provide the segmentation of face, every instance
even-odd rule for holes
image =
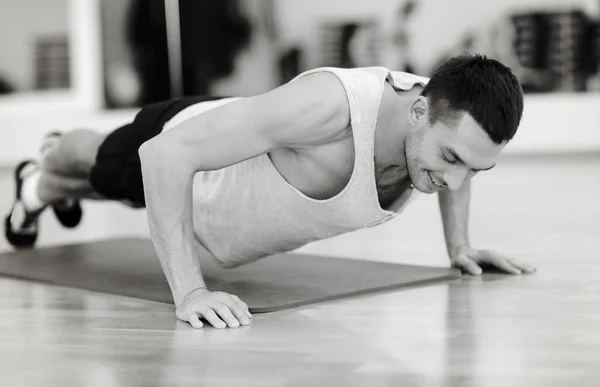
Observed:
[[[429,122],[428,105],[425,97],[418,97],[412,105],[409,112],[409,122],[412,130],[405,140],[405,153],[408,172],[412,183],[416,189],[424,193],[432,193],[446,189],[456,191],[467,181],[481,171],[491,169],[495,164],[498,156],[507,143],[495,144],[477,122],[467,113],[462,114],[453,124],[444,123],[439,120],[433,126]]]

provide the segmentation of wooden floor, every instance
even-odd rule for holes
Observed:
[[[433,286],[377,295],[254,316],[253,326],[228,330],[205,329],[197,331],[175,320],[172,307],[135,300],[0,278],[0,386],[79,386],[263,386],[370,386],[471,386],[475,387],[600,386],[600,156],[572,157],[505,158],[494,171],[482,175],[475,180],[472,213],[472,241],[475,246],[492,248],[535,264],[540,270],[533,276],[486,275]],[[438,266],[447,266],[435,196],[422,196],[400,219],[373,230],[363,231],[305,247],[301,251]],[[43,216],[40,246],[119,235],[147,235],[143,212],[132,211],[113,204],[86,203],[86,219],[77,231],[60,230],[49,212]],[[10,204],[12,185],[7,170],[0,174],[0,204],[4,209]],[[9,249],[2,240],[0,250]]]

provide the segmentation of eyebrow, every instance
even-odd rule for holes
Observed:
[[[466,165],[466,164],[463,159],[459,156],[458,156],[456,152],[450,148],[446,147],[446,151],[460,163],[464,165]],[[484,169],[471,169],[476,172],[477,172],[490,170],[496,166],[496,164]]]

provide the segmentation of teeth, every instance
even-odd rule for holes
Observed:
[[[444,186],[438,183],[431,173],[428,173],[432,182],[437,186],[441,188],[445,187]]]

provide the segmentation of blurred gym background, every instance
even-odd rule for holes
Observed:
[[[368,2],[336,0],[226,0],[207,2],[188,0],[22,0],[0,2],[0,164],[7,165],[35,152],[35,140],[51,127],[62,128],[85,126],[108,130],[130,118],[141,105],[178,96],[195,94],[250,95],[263,92],[288,81],[300,72],[319,66],[359,67],[381,65],[396,70],[430,75],[435,66],[451,55],[464,51],[484,53],[511,66],[519,77],[528,95],[523,128],[508,151],[586,151],[600,149],[600,116],[594,111],[600,101],[600,0],[495,0],[484,2],[472,0],[372,0]]]
[[[378,65],[428,76],[436,66],[450,56],[465,51],[482,53],[508,64],[520,78],[526,92],[525,113],[519,133],[506,150],[507,155],[557,154],[587,154],[600,152],[600,0],[367,0],[215,0],[7,0],[0,2],[0,165],[7,173],[21,158],[35,157],[43,134],[52,129],[64,130],[86,127],[108,132],[131,119],[142,105],[182,95],[205,94],[247,96],[263,92],[288,81],[301,72],[319,66],[357,67]],[[42,244],[133,232],[145,235],[144,215],[125,209],[105,210],[119,204],[95,207],[85,226],[74,233],[55,227],[39,236]],[[2,206],[8,208],[13,184],[2,179]]]

